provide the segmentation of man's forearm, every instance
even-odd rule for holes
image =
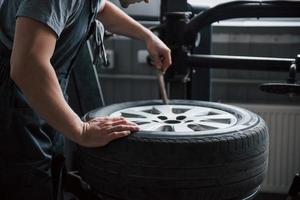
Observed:
[[[56,43],[56,34],[46,26],[32,19],[23,17],[19,17],[16,22],[15,35],[13,49],[11,59],[11,77],[24,94],[31,107],[38,113],[55,129],[63,133],[71,139],[75,139],[80,132],[80,129],[83,124],[80,119],[71,109],[65,101],[53,67],[50,62]]]
[[[123,11],[113,4],[107,1],[105,6],[103,10],[99,13],[98,18],[103,24],[107,30],[108,30],[113,33],[124,35],[133,38],[145,41],[147,37],[151,37],[151,33],[148,29],[144,27],[129,16],[123,12]]]
[[[48,65],[50,66],[43,66],[48,64],[33,60],[27,59],[28,61],[22,63],[23,66],[17,68],[22,70],[12,71],[12,77],[13,79],[22,91],[26,97],[28,102],[33,109],[42,115],[42,116],[52,127],[61,132],[67,136],[71,139],[75,140],[82,128],[82,123],[80,119],[72,110],[66,102],[64,98],[54,71],[50,63]]]

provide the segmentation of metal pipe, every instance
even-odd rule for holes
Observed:
[[[252,17],[256,18],[265,17],[300,17],[300,1],[236,1],[232,2],[221,4],[199,14],[190,20],[186,27],[185,34],[185,40],[187,44],[192,44],[198,32],[203,28],[208,25],[221,20],[236,18],[246,18]]]
[[[252,70],[265,71],[285,71],[285,72],[289,71],[291,65],[296,59],[285,58],[281,58],[259,57],[236,56],[212,55],[188,55],[187,60],[188,65],[195,67],[204,68],[228,69]],[[300,70],[298,67],[297,72],[300,72]]]

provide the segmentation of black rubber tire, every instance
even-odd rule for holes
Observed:
[[[238,118],[237,124],[232,127],[225,129],[212,130],[210,134],[204,135],[198,133],[187,135],[174,135],[170,132],[158,132],[151,134],[144,132],[135,133],[126,138],[115,141],[102,148],[89,148],[79,147],[78,156],[79,170],[83,179],[90,184],[93,189],[104,196],[104,199],[149,200],[187,200],[246,199],[255,193],[262,182],[267,169],[268,147],[268,131],[264,121],[257,115],[249,111],[233,106],[217,103],[183,100],[173,100],[170,104],[190,105],[213,108],[229,112]],[[107,116],[116,111],[131,107],[163,104],[153,100],[116,104],[92,111],[85,116],[86,120],[101,116]]]

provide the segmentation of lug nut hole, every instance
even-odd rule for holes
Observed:
[[[166,120],[169,119],[165,116],[158,116],[157,118],[161,120]]]
[[[182,120],[186,119],[186,116],[179,116],[175,118],[178,120]]]

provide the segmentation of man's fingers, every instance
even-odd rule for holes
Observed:
[[[163,64],[162,71],[165,72],[172,63],[172,60],[171,55],[168,51],[167,53],[165,53],[163,61],[162,59]]]
[[[106,118],[111,121],[116,121],[123,120],[126,118],[120,117],[108,117],[110,118]]]
[[[116,126],[122,125],[133,126],[137,127],[136,126],[138,125],[122,117],[115,117],[111,118],[107,117],[102,117],[104,118],[96,118],[90,121],[91,122],[95,124],[98,124],[96,125],[100,127],[98,128],[104,129],[106,130]]]
[[[121,138],[128,136],[131,132],[129,131],[117,131],[119,132],[114,132],[109,134],[108,136],[109,136],[110,141]]]
[[[96,121],[102,123],[100,124],[107,123],[116,121],[125,120],[125,118],[121,117],[97,117],[93,119],[92,120],[92,121]]]
[[[160,54],[153,54],[150,56],[153,64],[155,67],[163,72],[165,72],[172,63],[171,53],[170,50],[167,49],[165,50]]]
[[[122,120],[115,121],[110,124],[112,126],[123,125],[127,125],[136,126],[136,124],[132,122],[128,121],[124,119]]]
[[[114,126],[108,129],[107,131],[109,132],[113,132],[126,131],[138,131],[139,129],[139,127],[132,125],[116,125],[118,126]]]
[[[157,69],[162,69],[162,62],[161,57],[157,54],[153,54],[152,56],[151,54],[151,59],[154,65]]]

